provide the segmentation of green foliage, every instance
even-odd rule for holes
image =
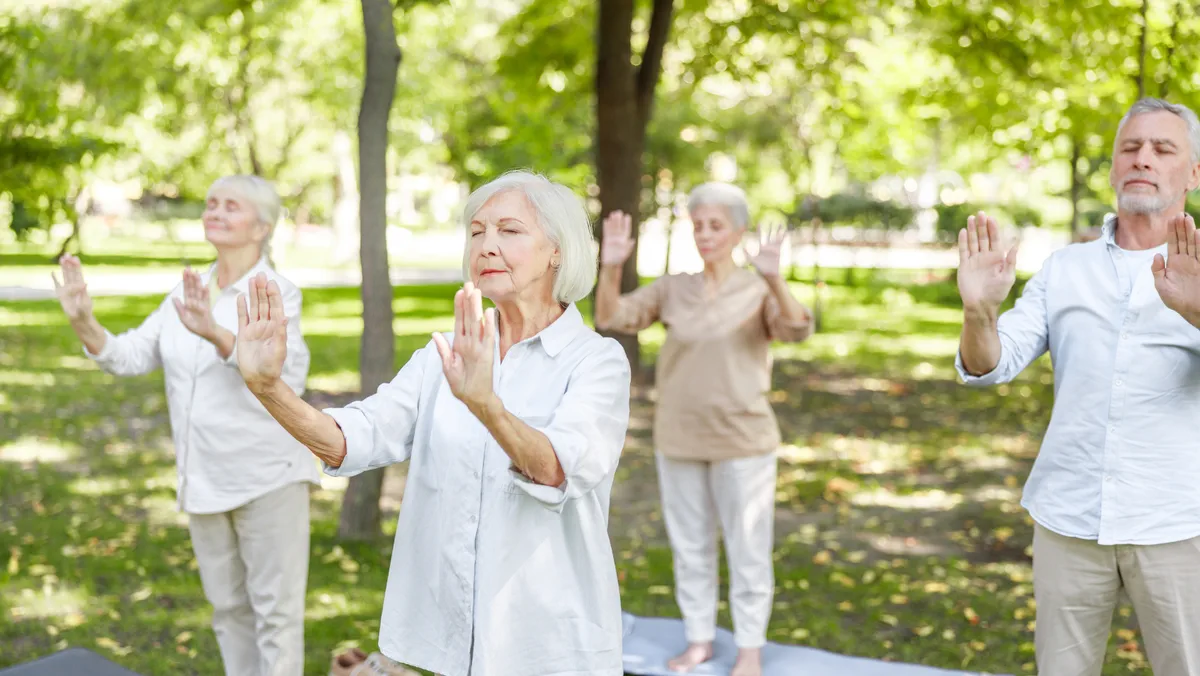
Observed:
[[[823,198],[810,200],[802,204],[796,215],[800,221],[808,221],[818,214],[824,224],[852,225],[862,227],[904,228],[910,224],[914,215],[913,209],[890,200],[882,200],[857,192],[839,193]]]

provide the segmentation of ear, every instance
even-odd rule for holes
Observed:
[[[1188,184],[1188,192],[1195,191],[1200,185],[1200,163],[1194,163],[1191,168],[1191,172]]]

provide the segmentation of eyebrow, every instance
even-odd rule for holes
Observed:
[[[1177,147],[1177,144],[1172,140],[1165,138],[1153,138],[1149,139],[1135,138],[1131,138],[1122,142],[1122,146],[1134,145],[1132,144],[1140,145],[1145,142],[1148,141],[1156,145],[1168,145],[1172,147]]]
[[[505,217],[497,221],[497,225],[509,223],[514,223],[523,226],[527,226],[524,222],[517,218],[513,217]],[[480,226],[486,225],[481,221],[477,219],[473,219],[470,224],[471,227]]]

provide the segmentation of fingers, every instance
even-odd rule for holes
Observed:
[[[1200,230],[1194,230],[1192,234],[1193,236],[1192,247],[1193,245],[1193,250],[1197,252],[1196,258],[1200,260]]]
[[[484,345],[490,348],[493,344],[494,337],[496,334],[496,309],[493,307],[486,310],[484,314],[485,319],[483,329],[483,337]]]
[[[621,216],[619,221],[620,225],[620,235],[623,240],[632,240],[632,216],[623,212],[619,212]]]
[[[247,321],[252,322],[257,321],[259,317],[259,310],[258,281],[257,277],[253,277],[249,280],[248,299],[248,310]]]
[[[966,230],[967,234],[968,254],[972,256],[980,252],[980,245],[979,241],[977,216],[969,216]]]
[[[258,301],[258,313],[255,319],[270,319],[269,309],[270,305],[268,294],[268,284],[264,273],[260,273],[255,276],[256,283],[255,287],[257,291]]]
[[[1166,262],[1164,258],[1161,254],[1155,254],[1152,263],[1152,271],[1156,278],[1160,279],[1165,276],[1166,268]]]
[[[454,333],[456,340],[464,336],[464,308],[463,310],[465,292],[461,287],[456,293],[454,299],[455,328]]]
[[[1010,272],[1015,270],[1019,247],[1019,242],[1011,248],[1006,256],[1005,265],[1006,272]]]
[[[443,363],[444,370],[448,371],[453,361],[453,355],[452,348],[440,332],[433,332],[432,337],[439,355]]]
[[[238,323],[239,329],[247,327],[249,323],[249,312],[247,308],[246,295],[244,294],[239,294],[236,303],[237,307]]]
[[[968,240],[967,228],[960,228],[958,235],[958,246],[960,262],[960,268],[966,263],[970,256]]]
[[[177,312],[181,319],[185,317],[187,311],[183,303],[177,298],[173,298],[172,301],[175,308]]]
[[[1180,226],[1180,233],[1181,247],[1185,248],[1187,256],[1197,258],[1198,251],[1195,246],[1195,223],[1193,217],[1187,213]]]
[[[990,251],[994,250],[999,251],[1001,247],[1001,242],[997,220],[993,215],[986,218],[986,245],[984,237],[981,236],[981,251]]]
[[[275,319],[286,321],[286,316],[281,291],[277,283],[273,279],[267,283],[267,293],[269,305],[269,317],[274,320]]]
[[[485,320],[484,311],[482,305],[482,295],[480,289],[472,288],[472,316],[473,322],[472,327],[473,335],[478,339],[483,339],[485,332],[485,328],[484,324]]]

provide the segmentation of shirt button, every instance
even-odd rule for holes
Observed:
[[[1110,425],[1109,430],[1110,433],[1115,433],[1117,428],[1116,427],[1115,425]]]
[[[1123,340],[1128,340],[1130,335],[1126,332],[1122,332],[1124,333],[1121,333],[1120,338]]]
[[[1105,480],[1106,483],[1111,483],[1112,481],[1112,476],[1110,475],[1106,475],[1104,480]]]
[[[1117,379],[1114,383],[1115,386],[1119,388],[1123,386],[1123,380]]]

